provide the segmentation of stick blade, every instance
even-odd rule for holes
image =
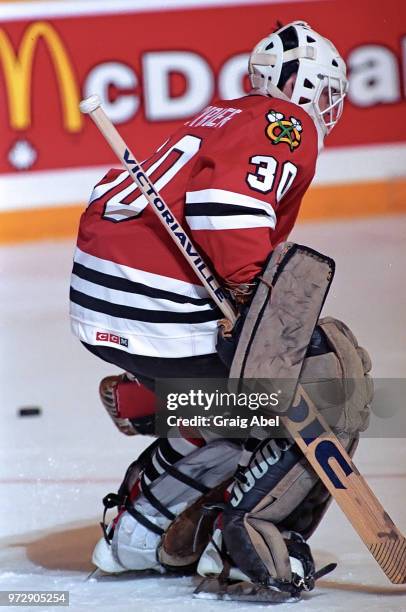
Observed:
[[[394,584],[406,584],[406,538],[400,534],[392,531],[390,534],[385,534],[385,540],[380,540],[368,546],[369,550],[391,582]]]

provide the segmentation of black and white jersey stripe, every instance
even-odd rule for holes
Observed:
[[[264,227],[275,229],[276,223],[276,216],[275,212],[270,204],[260,199],[238,193],[220,189],[205,189],[196,191],[190,191],[186,193],[185,214],[188,225],[193,230],[217,230],[242,229]]]
[[[95,344],[96,330],[106,331],[125,337],[129,345],[119,348],[138,355],[162,357],[182,357],[215,352],[215,342],[217,322],[222,316],[209,297],[205,288],[199,285],[143,271],[90,255],[77,248],[75,252],[70,294],[71,304],[70,308],[73,330],[84,342]]]

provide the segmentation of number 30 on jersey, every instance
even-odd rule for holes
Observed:
[[[273,190],[278,163],[275,157],[263,155],[256,155],[249,158],[249,163],[255,166],[255,172],[249,172],[246,177],[246,181],[250,188],[261,193],[267,194]],[[276,200],[278,203],[287,192],[291,186],[297,174],[297,167],[290,160],[283,163],[281,176],[276,194]]]

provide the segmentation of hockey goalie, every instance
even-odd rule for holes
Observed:
[[[126,435],[155,434],[156,382],[161,378],[229,378],[245,319],[254,316],[255,295],[260,282],[274,283],[273,269],[285,257],[294,262],[294,283],[287,279],[269,315],[272,352],[288,356],[290,336],[273,323],[297,306],[302,278],[317,284],[316,272],[305,249],[292,249],[285,243],[294,225],[302,199],[314,176],[317,157],[325,139],[341,117],[347,84],[345,63],[332,43],[299,20],[278,29],[258,43],[249,58],[250,94],[239,99],[215,102],[180,128],[143,164],[149,176],[209,264],[240,314],[233,332],[218,325],[223,315],[170,239],[125,170],[111,170],[95,187],[80,223],[71,284],[71,319],[73,332],[92,354],[123,369],[123,375],[106,377],[99,386],[102,402],[117,427]],[[95,565],[105,572],[116,573],[133,570],[196,572],[204,578],[199,590],[208,591],[214,596],[276,602],[296,599],[332,567],[316,569],[308,541],[328,507],[330,496],[290,436],[270,438],[266,431],[237,439],[225,439],[182,427],[174,437],[156,439],[129,467],[118,492],[104,497],[105,509],[118,507],[117,516],[108,524],[92,555]],[[321,319],[305,339],[307,313],[321,311],[315,295],[308,295],[297,316],[303,323],[301,340],[308,347],[300,369],[300,380],[321,413],[330,410],[328,387],[331,381],[355,379],[358,387],[346,399],[333,428],[345,448],[353,455],[361,431],[366,428],[372,391],[368,376],[371,361],[347,326],[332,317]],[[251,368],[270,357],[253,343],[246,358]]]

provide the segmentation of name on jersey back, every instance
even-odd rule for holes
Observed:
[[[185,124],[191,127],[209,127],[218,128],[223,126],[243,110],[230,107],[225,108],[213,106],[209,106],[204,109],[202,113],[189,122]]]

